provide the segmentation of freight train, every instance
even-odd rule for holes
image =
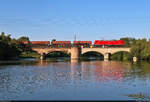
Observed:
[[[47,47],[45,46],[50,47],[69,47],[74,46],[89,47],[87,48],[92,47],[115,47],[122,46],[124,45],[124,41],[122,40],[117,40],[107,41],[109,40],[103,41],[99,40],[95,40],[93,45],[92,42],[93,41],[73,41],[73,43],[70,42],[72,41],[51,41],[53,42],[47,41],[34,41],[26,42],[28,41],[23,42],[23,44],[32,46],[33,47],[41,47],[39,46],[43,47]]]

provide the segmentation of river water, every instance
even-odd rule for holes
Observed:
[[[55,61],[49,60],[42,61],[33,59],[26,59],[28,60],[12,61],[6,61],[0,62],[0,100],[139,100],[150,100],[150,63],[146,62],[140,62],[134,63],[130,62],[108,61],[101,61],[97,60],[87,61],[81,61],[71,60],[73,61],[59,60]]]

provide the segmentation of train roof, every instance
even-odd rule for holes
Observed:
[[[74,44],[92,44],[92,41],[73,41]]]
[[[55,44],[71,44],[71,41],[53,41],[50,43]]]
[[[50,41],[31,41],[31,44],[50,44]]]

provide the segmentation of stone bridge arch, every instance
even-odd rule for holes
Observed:
[[[99,48],[100,49],[96,48],[82,48],[81,53],[82,54],[84,54],[90,52],[95,52],[99,53],[103,55],[105,54],[105,51],[103,49]]]
[[[123,52],[121,51],[126,52],[130,53],[130,48],[112,48],[110,49],[109,50],[110,54],[114,54],[118,52]]]
[[[122,51],[130,52],[130,48],[82,48],[81,54],[83,54],[89,52],[97,52],[103,54],[104,58],[104,60],[108,60],[110,56],[110,54],[112,54]]]
[[[87,52],[82,52],[81,55],[92,52],[97,53],[103,55],[104,55],[102,52],[98,51],[85,51]]]
[[[66,48],[32,48],[32,50],[37,52],[37,53],[41,55],[40,59],[44,59],[45,55],[49,54],[47,53],[56,52],[63,52],[67,54],[70,54],[71,53],[70,49]]]
[[[83,57],[87,57],[85,56],[88,55],[88,57],[97,57],[98,59],[98,57],[102,59],[104,59],[104,54],[100,52],[96,51],[86,51],[88,52],[81,53],[82,58]]]

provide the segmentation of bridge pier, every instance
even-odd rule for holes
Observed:
[[[133,61],[136,62],[137,61],[137,57],[133,57]]]
[[[71,50],[71,59],[79,59],[81,52],[80,53],[80,48],[78,47],[72,47]]]
[[[109,53],[105,53],[104,56],[104,61],[109,61],[110,55]]]
[[[45,53],[41,53],[40,56],[41,54],[40,59],[40,60],[44,60],[45,58]]]

